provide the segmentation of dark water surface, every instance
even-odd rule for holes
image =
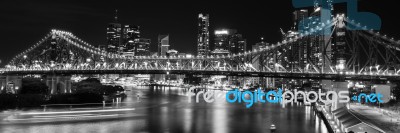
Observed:
[[[81,122],[46,124],[22,125],[0,125],[0,133],[29,133],[105,133],[153,132],[176,133],[186,132],[201,133],[232,133],[236,132],[251,133],[270,133],[270,124],[275,124],[277,128],[277,133],[327,133],[327,130],[322,120],[317,117],[311,106],[306,106],[299,104],[291,104],[283,106],[279,104],[263,103],[255,103],[251,108],[247,109],[244,103],[231,104],[226,102],[221,102],[207,103],[203,102],[199,103],[188,103],[185,89],[179,88],[133,87],[126,87],[130,91],[126,91],[128,96],[122,103],[112,105],[113,108],[136,108],[131,113],[139,114],[143,116],[129,119],[100,121],[92,122]],[[137,95],[141,97],[140,102],[138,102]]]

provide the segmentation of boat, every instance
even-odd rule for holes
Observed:
[[[274,133],[276,130],[277,129],[275,125],[273,123],[270,127],[271,133]]]
[[[26,112],[16,113],[7,117],[0,121],[0,125],[28,124],[59,123],[70,123],[94,121],[117,120],[143,117],[145,116],[141,114],[133,113],[134,108],[123,108],[119,109],[104,109],[82,110],[66,111],[44,112]]]

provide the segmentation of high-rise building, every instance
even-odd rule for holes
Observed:
[[[243,39],[242,35],[237,33],[232,35],[231,34],[229,41],[229,50],[230,54],[234,54],[243,53],[247,50],[246,49],[247,44],[246,39]]]
[[[237,30],[233,29],[223,29],[219,30],[216,30],[215,33],[214,45],[214,49],[212,53],[214,55],[222,55],[235,54],[242,53],[246,51],[247,44],[246,39],[243,38],[241,34],[237,33]]]
[[[332,56],[331,55],[332,50],[330,41],[331,37],[330,35],[331,33],[331,29],[327,28],[326,28],[308,37],[309,40],[308,45],[309,43],[308,50],[308,56],[310,57],[310,61],[316,66],[322,69],[319,71],[323,72],[332,70],[328,67],[330,66],[328,57]],[[314,11],[310,14],[311,18],[319,18],[316,23],[310,21],[309,26],[310,27],[317,27],[317,26],[322,20],[326,20],[330,19],[330,12],[331,8],[327,8],[316,6],[315,5]],[[325,17],[329,16],[329,18]]]
[[[221,29],[219,30],[215,30],[214,47],[212,54],[215,55],[226,55],[230,54],[229,47],[229,42],[231,35],[236,34],[237,31],[233,29]]]
[[[311,53],[311,50],[316,48],[309,47],[315,44],[312,43],[308,43],[311,38],[302,38],[296,44],[292,44],[285,49],[287,54],[283,56],[287,59],[287,63],[283,63],[283,66],[289,69],[289,67],[294,68],[293,70],[296,71],[303,71],[303,70],[307,65],[308,59],[310,58],[315,59],[314,56],[315,51]],[[309,13],[307,9],[301,9],[293,12],[293,19],[294,27],[283,36],[283,40],[292,39],[299,34],[304,32],[310,28],[310,26],[308,22],[309,17]]]
[[[269,68],[273,69],[275,68],[275,64],[273,59],[272,61],[271,58],[263,58],[265,59],[259,58],[253,58],[252,61],[252,65],[255,69],[263,71],[268,71],[267,67]],[[254,77],[252,78],[248,78],[254,81],[253,82],[257,83],[261,86],[268,87],[274,87],[275,81],[275,79],[274,78],[258,77]],[[265,37],[261,37],[259,42],[254,45],[252,45],[252,50],[258,50],[267,48],[267,47],[271,45],[265,41],[264,38]],[[267,62],[264,61],[267,60]],[[262,67],[265,66],[267,66],[266,67]]]
[[[101,49],[99,50],[104,52],[108,50],[107,49],[106,45],[99,45],[98,48]]]
[[[136,39],[140,38],[140,33],[139,26],[125,25],[123,29],[123,42],[122,40],[123,44],[118,48],[121,50],[125,53],[129,53],[135,55],[135,45],[137,44]]]
[[[258,50],[263,49],[270,45],[270,44],[265,41],[263,37],[259,38],[262,40],[254,45],[252,45],[252,50]]]
[[[167,51],[168,52],[170,44],[169,46],[169,35],[159,35],[158,38],[158,55],[161,56],[166,56]]]
[[[118,23],[117,9],[116,11],[115,18],[115,22],[113,23],[109,23],[107,27],[107,52],[114,53],[118,53],[121,43],[121,32],[122,28],[120,23]]]
[[[302,30],[308,28],[308,27],[307,23],[300,23],[304,20],[308,20],[307,19],[309,15],[308,10],[304,9],[300,9],[302,10],[297,10],[293,12],[293,18],[294,26],[294,30],[298,31],[300,26],[301,27],[303,27],[299,29]]]
[[[121,24],[117,23],[110,23],[107,28],[107,52],[113,53],[117,53],[119,52],[119,48],[121,44]]]
[[[199,14],[198,19],[198,49],[197,47],[198,56],[206,56],[208,55],[210,51],[209,46],[209,15],[207,14]]]
[[[150,56],[150,48],[151,40],[149,39],[141,38],[137,38],[139,39],[135,39],[136,44],[134,45],[136,46],[135,49],[135,56]]]

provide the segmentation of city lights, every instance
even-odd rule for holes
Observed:
[[[215,33],[217,35],[228,34],[230,33],[226,30],[216,30]]]
[[[0,62],[0,109],[0,120],[1,132],[39,132],[44,129],[49,132],[216,132],[322,132],[391,132],[399,127],[400,117],[398,110],[399,95],[397,90],[400,83],[400,41],[394,36],[386,33],[393,33],[390,28],[381,31],[369,23],[379,18],[378,13],[366,13],[366,10],[358,14],[358,10],[349,10],[357,6],[356,1],[348,1],[340,3],[348,6],[346,10],[337,7],[334,0],[304,2],[292,0],[293,11],[287,12],[275,11],[267,7],[264,13],[276,14],[269,17],[262,17],[261,13],[244,9],[245,6],[217,5],[201,2],[192,8],[183,8],[174,4],[161,4],[169,9],[147,4],[122,2],[122,5],[133,5],[137,7],[121,6],[121,2],[98,2],[76,6],[85,10],[88,4],[91,10],[98,11],[121,8],[120,17],[116,9],[114,15],[106,17],[101,14],[89,12],[72,11],[68,8],[52,9],[36,3],[37,8],[23,8],[32,15],[26,23],[43,22],[49,26],[60,26],[43,33],[37,26],[33,34],[41,34],[32,44],[23,47],[4,57],[8,62]],[[16,30],[7,34],[6,44],[14,44],[7,41],[20,37],[14,42],[19,43],[31,40],[22,35],[33,35],[29,26],[21,26],[27,28],[25,33],[13,34],[25,30]],[[20,15],[18,11],[3,18],[14,21],[23,19],[11,19],[7,17]],[[204,8],[217,9],[204,13],[197,10]],[[13,10],[19,4],[6,4]],[[12,23],[7,23],[6,27],[19,28]],[[185,11],[181,13],[169,12],[176,9]],[[222,94],[222,100],[215,99]],[[239,124],[244,120],[249,124]],[[57,28],[71,28],[66,30],[61,30]],[[4,48],[11,51],[16,48]],[[67,21],[77,14],[72,21]],[[267,127],[253,127],[262,125]]]

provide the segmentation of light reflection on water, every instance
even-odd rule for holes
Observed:
[[[120,108],[129,107],[138,108],[132,113],[143,114],[145,117],[122,120],[117,120],[97,122],[64,123],[58,124],[17,125],[0,125],[0,133],[14,132],[51,133],[115,133],[138,132],[168,132],[172,133],[187,132],[204,133],[202,132],[219,133],[244,132],[262,132],[270,133],[269,128],[271,124],[275,124],[278,129],[278,133],[294,132],[295,133],[328,133],[322,120],[316,117],[311,106],[305,106],[299,103],[294,103],[285,105],[279,104],[256,103],[250,108],[246,110],[245,103],[237,103],[231,104],[224,102],[205,103],[203,100],[198,103],[187,103],[186,90],[179,88],[173,88],[127,87],[131,91],[127,91],[128,98],[118,105]],[[141,98],[141,102],[136,101],[138,93]]]

